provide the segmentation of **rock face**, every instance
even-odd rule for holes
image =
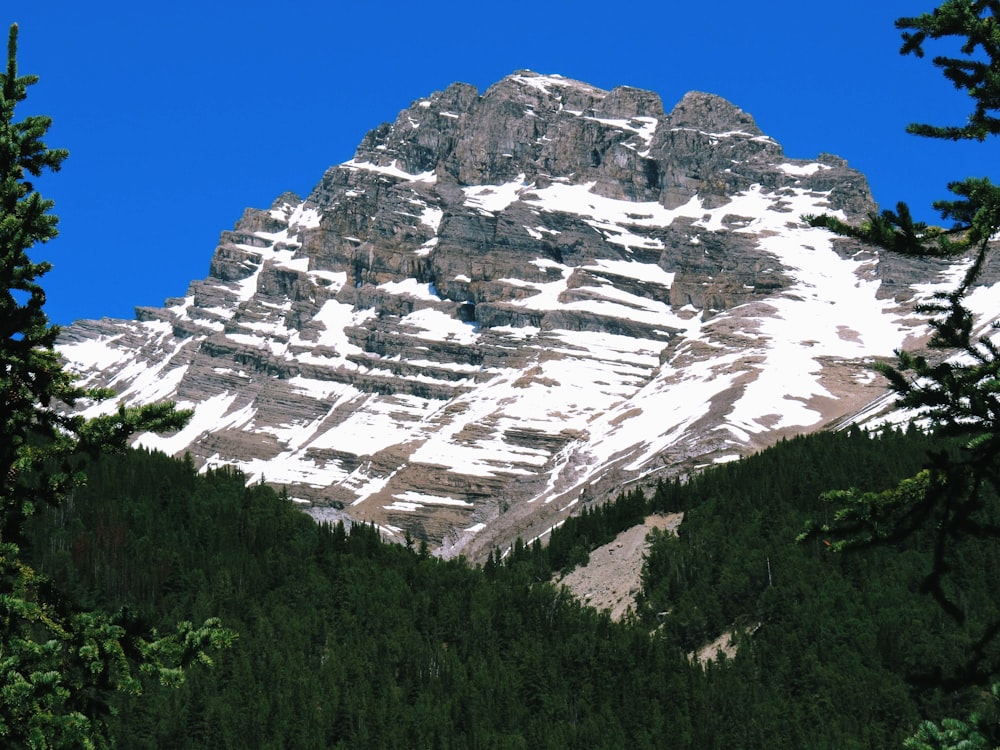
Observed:
[[[307,198],[283,193],[268,210],[248,209],[232,230],[223,232],[206,277],[161,308],[138,308],[135,321],[82,321],[65,330],[59,350],[88,384],[114,387],[125,404],[170,399],[196,410],[191,425],[173,436],[139,436],[138,443],[173,453],[189,452],[200,467],[240,466],[251,478],[281,485],[319,517],[374,521],[391,536],[425,539],[444,553],[481,557],[495,547],[542,533],[583,502],[598,501],[625,482],[737,457],[789,434],[813,430],[852,413],[884,392],[866,365],[927,335],[911,304],[950,278],[950,266],[886,258],[806,226],[800,216],[825,211],[856,220],[874,208],[864,177],[835,156],[793,160],[740,109],[711,94],[689,93],[667,114],[657,94],[623,86],[607,92],[573,80],[524,72],[507,77],[483,93],[459,83],[421,100],[366,136],[351,161],[329,168]]]

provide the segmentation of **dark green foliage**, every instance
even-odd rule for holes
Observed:
[[[709,641],[740,620],[755,617],[760,600],[772,588],[787,583],[790,572],[797,578],[810,574],[809,586],[821,586],[824,577],[832,574],[821,540],[805,550],[792,542],[804,519],[828,510],[817,499],[829,486],[857,486],[878,489],[892,483],[892,477],[905,476],[920,466],[932,441],[926,435],[912,431],[907,435],[891,432],[871,437],[856,430],[848,435],[828,433],[785,441],[755,457],[719,467],[692,478],[683,485],[662,483],[652,502],[654,509],[675,510],[681,497],[686,513],[679,538],[662,537],[649,553],[644,574],[644,598],[647,617],[669,609],[673,611],[669,626],[685,649],[691,650]]]
[[[32,559],[66,591],[91,606],[126,607],[136,621],[152,625],[215,613],[241,633],[237,644],[217,657],[215,670],[193,672],[178,690],[117,699],[122,712],[112,725],[123,748],[497,747],[570,747],[773,748],[898,746],[926,711],[960,713],[967,707],[959,698],[920,683],[926,663],[959,663],[970,639],[917,590],[928,549],[920,545],[832,556],[820,539],[803,546],[792,540],[806,518],[826,510],[817,495],[831,485],[881,490],[914,472],[936,441],[916,431],[870,436],[854,431],[790,440],[758,456],[714,469],[685,483],[663,481],[651,498],[636,490],[560,529],[560,545],[589,550],[611,528],[654,508],[687,511],[679,540],[661,534],[648,554],[641,620],[617,625],[548,583],[552,568],[541,544],[518,542],[502,562],[494,555],[481,570],[385,543],[371,526],[317,526],[279,493],[225,470],[196,476],[192,465],[142,451],[106,458],[88,469],[91,481],[64,505],[32,520]],[[701,668],[685,655],[735,625],[744,632],[737,657]],[[996,554],[979,557],[963,591],[976,603],[1000,573]]]
[[[962,675],[942,681],[984,685],[996,678],[986,652],[995,648],[1000,620],[994,607],[986,605],[983,612],[969,613],[962,584],[968,573],[970,546],[979,554],[1000,545],[1000,352],[995,341],[996,329],[976,332],[974,316],[964,301],[981,276],[1000,226],[1000,188],[985,178],[969,178],[947,185],[958,198],[934,203],[942,218],[956,222],[948,232],[913,223],[902,203],[897,215],[882,214],[859,227],[850,227],[832,217],[805,217],[811,223],[895,251],[913,254],[967,252],[972,262],[956,290],[940,295],[922,310],[933,315],[931,348],[939,350],[932,359],[900,351],[897,366],[879,367],[899,397],[900,405],[924,414],[933,428],[964,437],[965,443],[957,452],[937,454],[922,473],[886,491],[835,495],[843,505],[830,524],[815,525],[811,532],[835,535],[841,548],[932,535],[933,551],[922,586],[959,627],[978,616],[980,637],[973,643]],[[1000,134],[1000,6],[996,0],[944,0],[933,12],[899,19],[896,26],[903,31],[902,53],[923,57],[926,42],[943,40],[958,48],[956,54],[936,56],[933,61],[949,82],[972,99],[972,113],[959,125],[911,124],[909,133],[945,140],[983,140]],[[911,739],[911,747],[981,746],[966,724],[954,720],[941,735],[933,724]],[[993,721],[990,742],[1000,742],[1000,722]]]
[[[81,399],[105,399],[110,393],[77,388],[53,348],[59,329],[49,324],[43,309],[45,294],[39,280],[50,268],[49,263],[32,261],[28,251],[56,235],[57,218],[50,213],[53,203],[39,195],[30,179],[59,169],[68,152],[47,147],[43,141],[51,120],[38,115],[15,121],[15,110],[38,78],[18,75],[16,56],[18,27],[10,27],[6,67],[0,75],[0,744],[7,748],[108,747],[108,716],[116,693],[139,693],[142,674],[168,684],[180,682],[185,668],[195,661],[209,662],[208,651],[228,643],[232,635],[211,618],[198,628],[186,620],[170,624],[168,636],[144,627],[126,609],[113,613],[81,608],[26,562],[22,549],[24,525],[39,508],[58,507],[86,478],[80,468],[84,456],[122,449],[133,432],[176,428],[184,424],[189,415],[166,404],[121,409],[93,420],[65,412]]]
[[[834,511],[818,498],[825,488],[855,486],[874,493],[897,485],[894,478],[912,475],[925,463],[928,449],[945,450],[948,445],[912,430],[906,435],[888,432],[877,436],[826,434],[786,441],[759,456],[717,468],[656,494],[669,510],[683,505],[687,512],[678,538],[659,535],[648,554],[643,581],[642,618],[664,638],[692,651],[731,630],[741,645],[736,658],[706,673],[733,694],[753,696],[745,721],[761,722],[795,746],[791,731],[799,732],[799,746],[816,746],[816,737],[839,738],[828,746],[886,747],[901,744],[907,725],[914,726],[918,715],[947,715],[975,705],[978,692],[958,689],[971,654],[978,652],[978,667],[990,671],[1000,666],[1000,648],[982,641],[983,628],[1000,614],[994,587],[1000,573],[1000,546],[964,549],[955,567],[963,572],[952,590],[968,617],[959,624],[922,593],[923,579],[934,557],[935,537],[931,530],[878,547],[835,556],[823,535],[813,536],[807,544],[789,544],[804,521]],[[777,713],[785,716],[786,724],[777,724]],[[745,746],[735,735],[732,746]],[[741,706],[738,699],[727,710]]]
[[[89,471],[92,480],[75,495],[73,507],[36,519],[34,552],[41,567],[74,594],[107,607],[127,606],[138,618],[154,622],[214,612],[242,634],[235,648],[217,657],[217,669],[191,676],[179,690],[124,703],[115,731],[128,748],[325,747],[654,747],[676,721],[687,721],[682,699],[693,670],[677,650],[650,640],[645,630],[619,626],[515,566],[495,568],[491,577],[459,560],[446,562],[383,542],[373,527],[317,525],[267,486],[245,487],[243,475],[222,471],[196,477],[190,467],[159,455],[141,452],[105,459]]]
[[[916,734],[906,740],[903,746],[908,750],[989,750],[991,744],[987,738],[991,733],[990,724],[995,724],[997,707],[1000,706],[1000,688],[994,685],[989,700],[992,717],[974,711],[967,721],[952,719],[943,719],[940,727],[932,722],[922,722]]]

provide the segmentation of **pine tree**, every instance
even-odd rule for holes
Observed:
[[[823,528],[823,533],[838,531],[840,539],[834,548],[900,539],[932,525],[937,531],[936,563],[925,584],[952,616],[963,616],[941,587],[941,578],[950,568],[949,552],[956,538],[1000,539],[993,502],[1000,487],[1000,349],[994,339],[996,326],[985,332],[976,331],[974,316],[965,303],[969,293],[980,277],[1000,226],[1000,187],[993,186],[987,178],[968,178],[948,186],[960,199],[935,202],[943,218],[955,221],[947,231],[914,221],[907,206],[901,202],[895,211],[886,211],[853,228],[828,215],[806,217],[811,223],[901,253],[927,255],[967,255],[971,263],[956,289],[941,293],[919,309],[932,315],[930,348],[938,353],[930,358],[899,350],[896,365],[876,364],[898,396],[897,406],[914,411],[943,434],[963,437],[964,445],[958,453],[934,456],[927,471],[884,493],[831,493],[830,500],[846,503],[836,516],[836,528]],[[902,53],[922,56],[926,40],[953,36],[966,40],[961,49],[963,57],[936,57],[934,62],[957,87],[967,91],[976,104],[965,126],[909,125],[908,132],[926,137],[982,140],[988,135],[1000,135],[1000,119],[993,116],[1000,108],[1000,2],[995,0],[947,0],[931,14],[897,20],[897,27],[904,29]]]
[[[972,543],[995,544],[1000,537],[1000,352],[995,340],[997,325],[984,332],[978,331],[966,298],[982,274],[1000,227],[1000,189],[987,178],[969,178],[947,185],[956,198],[934,202],[934,207],[952,227],[945,229],[914,221],[906,203],[872,216],[860,226],[850,226],[829,215],[805,217],[811,224],[897,252],[920,255],[967,257],[969,266],[956,289],[940,294],[919,309],[931,315],[933,357],[897,352],[897,364],[877,366],[897,395],[898,406],[915,411],[941,433],[962,438],[959,450],[932,456],[925,471],[881,493],[836,492],[826,498],[839,506],[833,524],[812,527],[804,537],[820,533],[835,540],[834,549],[898,541],[918,533],[931,534],[934,553],[932,566],[922,586],[957,623],[967,621],[967,609],[949,578],[956,571],[958,547]],[[896,26],[903,32],[901,53],[923,57],[927,41],[945,40],[958,44],[958,54],[932,58],[947,80],[972,99],[972,111],[961,125],[911,124],[908,133],[937,139],[981,141],[1000,134],[1000,4],[995,0],[946,0],[930,13],[897,19]],[[985,747],[969,725],[951,719],[941,731],[928,722],[909,742],[907,747]],[[1000,622],[983,626],[963,674],[952,677],[954,686],[987,682],[996,667],[984,661],[984,652],[1000,631]],[[993,744],[1000,738],[1000,727],[991,727]]]
[[[130,435],[141,431],[173,429],[183,425],[190,415],[166,403],[142,407],[122,407],[110,415],[92,419],[70,414],[69,408],[81,401],[109,397],[108,391],[88,391],[77,386],[53,349],[59,328],[50,324],[44,312],[45,292],[38,280],[50,269],[50,263],[32,261],[28,250],[57,236],[57,217],[50,213],[53,202],[42,197],[30,180],[59,170],[68,152],[47,147],[43,139],[52,121],[37,115],[16,121],[14,111],[38,77],[17,75],[16,53],[18,26],[10,27],[6,70],[0,74],[0,417],[0,717],[0,744],[9,748],[109,747],[106,719],[114,691],[140,692],[143,673],[169,683],[182,679],[184,667],[196,661],[210,662],[209,649],[227,644],[234,636],[212,619],[200,627],[181,622],[174,634],[163,636],[148,629],[129,612],[84,611],[62,597],[53,585],[28,564],[23,547],[23,523],[41,505],[57,505],[86,479],[78,469],[82,455],[124,448]]]

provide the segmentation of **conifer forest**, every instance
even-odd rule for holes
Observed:
[[[225,470],[198,476],[190,464],[141,450],[103,459],[88,468],[89,483],[62,506],[31,519],[29,557],[65,594],[87,608],[125,609],[145,625],[167,630],[178,621],[216,616],[239,635],[231,647],[214,655],[212,668],[193,669],[174,690],[151,685],[137,698],[117,693],[109,721],[119,746],[132,748],[645,747],[705,748],[898,747],[922,717],[959,715],[990,706],[977,688],[948,685],[966,674],[981,627],[1000,618],[994,595],[1000,564],[998,547],[962,549],[961,600],[969,615],[960,626],[919,589],[933,558],[932,534],[883,547],[833,554],[821,539],[795,542],[807,521],[829,512],[820,495],[831,486],[883,490],[919,469],[939,442],[919,432],[868,435],[857,431],[793,439],[757,456],[709,471],[687,482],[663,482],[652,492],[632,491],[556,530],[550,544],[515,545],[510,554],[477,567],[383,542],[370,526],[317,525],[278,492]],[[685,511],[679,537],[661,535],[648,552],[639,612],[622,624],[586,607],[550,582],[554,573],[647,513]],[[687,654],[725,631],[737,632],[737,655],[697,665]],[[981,663],[997,664],[997,644],[984,648]]]
[[[867,431],[856,426],[782,440],[761,453],[685,475],[634,484],[609,502],[588,504],[541,540],[519,540],[480,563],[438,557],[420,537],[391,545],[372,524],[316,523],[283,491],[228,468],[199,471],[190,455],[177,458],[131,446],[134,434],[177,430],[192,416],[169,403],[130,407],[89,419],[71,407],[110,396],[78,385],[54,351],[59,330],[46,319],[39,247],[57,234],[53,203],[36,192],[35,177],[59,170],[68,153],[44,144],[49,117],[14,115],[36,77],[18,73],[14,25],[0,82],[0,655],[0,746],[7,748],[126,748],[140,750],[348,748],[611,749],[995,748],[1000,746],[1000,352],[993,331],[977,334],[966,296],[980,279],[1000,228],[1000,189],[981,177],[948,185],[955,198],[936,204],[949,229],[916,223],[903,203],[852,227],[831,216],[806,217],[811,224],[894,253],[968,257],[968,270],[955,289],[926,304],[935,357],[899,352],[897,361],[875,363],[899,402],[919,419]],[[964,43],[959,56],[933,59],[948,80],[972,96],[973,112],[962,127],[910,126],[918,137],[980,140],[1000,134],[1000,1],[944,0],[933,13],[899,20],[904,54],[922,55],[927,44],[952,36]],[[599,548],[652,514],[683,513],[678,533],[651,531],[635,607],[621,622],[581,602],[558,582]],[[694,655],[722,636],[726,645],[705,660]]]

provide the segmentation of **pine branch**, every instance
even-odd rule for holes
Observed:
[[[912,54],[923,58],[925,41],[952,37],[963,40],[960,51],[966,57],[938,56],[931,61],[957,89],[968,93],[974,102],[973,109],[965,124],[956,126],[910,125],[907,132],[922,136],[951,140],[984,140],[987,136],[1000,134],[1000,119],[991,114],[1000,108],[1000,9],[997,2],[990,0],[945,0],[934,12],[915,17],[899,18],[896,23],[897,28],[904,30],[901,54]]]
[[[880,213],[870,213],[866,221],[858,226],[848,224],[829,214],[813,215],[803,215],[803,220],[812,227],[825,228],[838,235],[852,238],[891,251],[907,255],[937,257],[952,257],[966,251],[966,242],[962,237],[963,227],[958,227],[948,230],[930,226],[923,222],[915,222],[906,203],[898,202],[895,211],[884,210]],[[952,236],[959,236],[959,240],[952,240]]]

